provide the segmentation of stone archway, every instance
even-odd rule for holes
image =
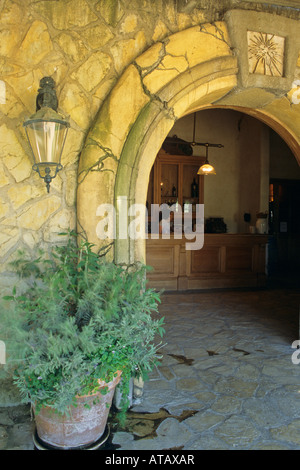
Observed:
[[[129,66],[100,110],[95,123],[88,136],[81,156],[78,179],[78,219],[79,229],[84,229],[90,241],[98,246],[112,244],[111,256],[118,262],[128,264],[136,260],[145,260],[145,239],[135,240],[118,236],[118,205],[120,198],[126,197],[128,205],[145,202],[150,170],[163,141],[178,118],[197,110],[212,106],[239,109],[262,120],[277,131],[286,141],[300,163],[299,143],[300,139],[300,110],[298,105],[293,103],[293,97],[297,87],[292,85],[295,70],[289,72],[289,78],[272,77],[257,75],[244,85],[247,63],[242,59],[247,51],[240,49],[237,54],[234,45],[239,35],[246,35],[246,26],[236,33],[235,27],[240,18],[233,12],[226,22],[202,25],[177,33],[154,45]],[[97,238],[98,208],[100,204],[113,204],[116,210],[116,239],[102,241]],[[279,29],[281,35],[284,27],[290,32],[295,26],[294,21],[285,19]],[[269,15],[256,13],[263,18],[266,29]]]

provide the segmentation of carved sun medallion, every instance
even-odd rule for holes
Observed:
[[[248,46],[248,54],[249,72],[255,74],[259,74],[271,76],[283,76],[283,69],[284,47],[285,38],[271,34],[259,32],[249,31],[247,32]]]

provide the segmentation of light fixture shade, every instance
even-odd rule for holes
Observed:
[[[199,175],[214,175],[216,174],[215,170],[213,166],[209,164],[208,157],[208,148],[210,144],[206,143],[205,145],[206,149],[206,158],[204,163],[199,169],[197,173]]]
[[[62,169],[61,161],[61,157],[68,129],[69,123],[62,118],[58,113],[52,109],[47,107],[43,107],[38,111],[25,122],[24,125],[29,143],[30,144],[34,160],[33,169],[38,172],[41,177],[45,179],[46,178],[51,181],[56,175],[58,171]]]
[[[202,165],[199,169],[197,173],[199,175],[216,175],[216,171],[215,171],[214,167],[207,162],[206,163]]]
[[[61,116],[57,114],[53,109],[44,107],[42,108],[28,120],[24,124],[33,155],[35,164],[60,164],[61,156],[64,145],[69,124],[68,122],[63,120]]]

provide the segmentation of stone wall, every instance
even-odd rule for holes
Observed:
[[[153,2],[131,2],[129,9],[126,2],[102,0],[98,1],[70,0],[36,2],[28,0],[16,1],[7,0],[0,3],[0,66],[1,92],[0,115],[0,253],[2,286],[12,282],[5,271],[17,248],[28,247],[31,251],[37,244],[42,245],[58,240],[57,233],[76,226],[76,202],[77,164],[86,135],[102,103],[128,64],[152,44],[170,33],[199,22],[203,17],[203,12],[197,10],[191,15],[176,12],[174,1],[158,1],[153,9]],[[69,116],[71,125],[62,158],[64,170],[53,180],[49,196],[44,184],[32,170],[32,160],[22,125],[24,120],[35,112],[35,100],[40,79],[49,75],[56,80],[60,111]]]

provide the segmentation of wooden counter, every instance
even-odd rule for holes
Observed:
[[[204,247],[199,250],[186,250],[185,244],[192,241],[184,238],[177,240],[171,234],[170,239],[146,239],[146,264],[153,267],[153,271],[148,274],[148,286],[160,289],[180,291],[184,290],[201,289],[243,287],[254,287],[263,286],[266,281],[265,267],[266,263],[266,247],[269,235],[235,234],[204,234]]]

